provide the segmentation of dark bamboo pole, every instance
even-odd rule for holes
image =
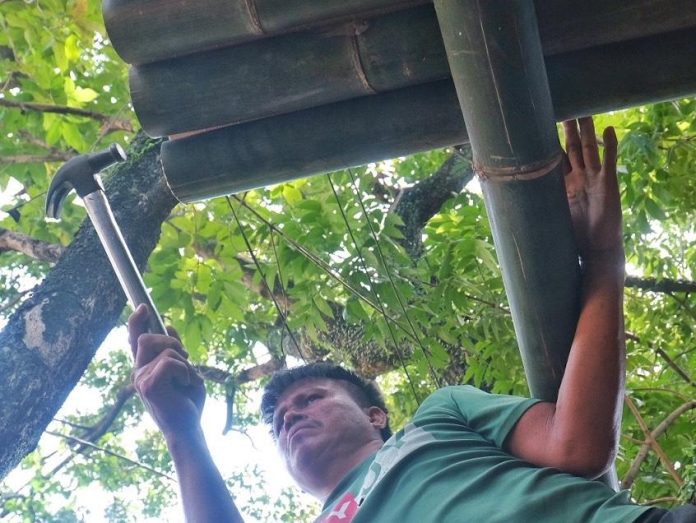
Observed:
[[[181,201],[188,202],[255,188],[292,179],[464,142],[467,137],[453,85],[447,80],[349,100],[208,132],[193,137],[166,142],[162,149],[163,166],[172,191]],[[682,66],[696,56],[696,30],[686,30],[629,42],[607,45],[548,58],[547,66],[556,120],[688,96],[696,94],[696,68]],[[627,60],[626,56],[639,56],[640,60]],[[603,85],[602,93],[597,91],[597,85]],[[412,104],[422,109],[411,111]]]
[[[346,20],[353,20],[429,2],[421,0],[179,0],[103,0],[103,15],[110,38],[116,50],[127,63],[143,64],[216,48],[231,46],[265,37]],[[625,40],[693,26],[696,22],[696,12],[693,8],[693,0],[598,0],[535,0],[542,41],[550,53]]]
[[[435,6],[457,94],[467,127],[474,157],[474,169],[480,179],[517,337],[531,393],[535,397],[551,401],[556,399],[575,330],[579,311],[579,273],[578,258],[564,186],[562,159],[533,1],[527,0],[435,0]],[[605,478],[607,483],[617,489],[616,472]]]
[[[114,47],[125,62],[132,64],[142,64],[184,55],[205,50],[234,45],[311,26],[315,26],[353,18],[402,9],[428,0],[344,0],[338,1],[316,0],[177,0],[104,0],[102,7],[103,16],[107,31]]]
[[[130,71],[130,86],[133,105],[144,130],[151,136],[163,136],[226,125],[282,114],[324,104],[446,78],[450,74],[433,6],[424,5],[353,23],[334,26],[329,30],[295,33],[134,67]],[[546,58],[564,69],[564,57],[581,47],[580,56],[592,56],[597,63],[607,63],[597,51],[610,36],[614,39],[651,33],[655,28],[639,26],[624,29],[624,24],[617,27],[618,33],[606,35],[587,30],[582,32],[582,37],[569,38],[574,32],[563,34],[551,33],[542,44]],[[632,46],[632,40],[624,46],[617,44],[625,53],[618,61],[640,65],[644,59]],[[574,28],[592,28],[597,17],[586,15]],[[666,30],[679,25],[670,18],[671,26],[661,25]],[[593,63],[583,60],[591,68]],[[642,83],[651,80],[646,76]]]
[[[189,202],[287,181],[299,177],[364,164],[381,159],[392,158],[466,141],[466,132],[460,116],[453,117],[452,107],[456,107],[456,96],[449,80],[365,97],[229,127],[164,143],[161,152],[163,165],[168,184],[178,199]],[[402,118],[407,111],[409,118]]]
[[[562,172],[562,157],[533,4],[530,0],[436,0],[435,5],[455,86],[474,154],[474,168],[480,178],[520,348],[532,395],[547,400],[555,400],[577,321],[579,272],[569,210],[566,202]]]
[[[129,74],[131,96],[136,114],[144,129],[150,136],[163,136],[223,125],[230,125],[411,85],[448,78],[449,72],[432,4],[373,18],[366,22],[342,24],[327,30],[305,31],[190,55],[184,57],[132,67]]]

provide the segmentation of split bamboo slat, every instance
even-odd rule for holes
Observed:
[[[425,5],[359,22],[333,27],[329,30],[296,33],[135,67],[130,72],[131,95],[136,113],[145,131],[152,136],[164,136],[249,121],[361,96],[428,82],[449,77],[449,70],[432,5]],[[548,20],[548,37],[543,43],[547,57],[599,46],[604,43],[641,36],[642,26],[619,24],[613,36],[584,30],[602,18],[603,10],[587,13],[586,20],[574,23],[565,33],[550,30],[555,25]],[[684,26],[683,19],[667,18],[660,26],[666,30]],[[618,9],[607,1],[609,15]],[[652,34],[655,29],[651,26],[643,33]],[[626,48],[628,55],[624,60],[635,54]]]
[[[187,202],[248,190],[270,184],[465,142],[467,135],[451,80],[443,80],[331,104],[224,128],[163,143],[162,162],[170,188],[180,201]],[[687,96],[696,93],[696,68],[692,65],[696,56],[696,28],[658,36],[582,50],[545,58],[556,121],[584,115]],[[626,60],[627,53],[633,53],[640,59]]]

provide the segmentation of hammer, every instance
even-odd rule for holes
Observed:
[[[58,219],[65,199],[70,192],[74,188],[83,201],[91,221],[106,252],[108,258],[131,305],[134,309],[143,302],[149,308],[149,332],[159,334],[167,334],[164,324],[154,305],[115,219],[105,194],[99,173],[112,164],[126,160],[126,154],[118,144],[113,144],[107,149],[96,153],[80,155],[71,159],[60,168],[52,180],[47,194],[46,209],[47,217]]]

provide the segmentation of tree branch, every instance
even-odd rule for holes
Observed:
[[[660,355],[677,374],[685,380],[689,384],[696,388],[696,382],[666,353],[663,349],[657,348],[656,353]]]
[[[77,445],[72,454],[56,465],[46,476],[52,476],[70,462],[77,455],[83,453],[88,448],[92,447],[109,429],[118,416],[125,405],[135,394],[135,389],[132,383],[128,383],[119,390],[116,395],[116,400],[97,423],[90,427],[78,427],[87,432],[80,438],[72,438]],[[276,359],[272,359],[267,362],[244,370],[235,376],[228,372],[214,367],[202,366],[195,367],[204,379],[218,383],[226,383],[233,379],[235,383],[240,384],[251,382],[278,370],[283,366],[283,361]],[[73,423],[59,420],[74,427]]]
[[[667,362],[670,367],[683,379],[692,386],[696,387],[696,383],[685,370],[682,369],[663,349],[654,347],[651,342],[647,345],[652,349]],[[641,338],[630,332],[625,332],[626,338],[642,344]]]
[[[49,243],[34,239],[27,235],[2,228],[0,228],[0,254],[4,251],[16,251],[26,255],[37,260],[51,263],[55,263],[60,257],[65,249],[62,245]]]
[[[235,375],[228,371],[214,367],[202,365],[194,367],[205,380],[220,384],[226,384],[232,381],[236,384],[242,384],[257,380],[265,376],[269,375],[283,367],[284,363],[281,359],[274,358],[264,363],[246,369],[241,371]]]
[[[636,288],[648,291],[665,293],[678,292],[696,292],[696,282],[685,280],[663,279],[665,278],[641,278],[633,276],[626,276],[625,283],[626,287]]]
[[[462,146],[445,161],[433,175],[404,190],[397,198],[393,206],[393,211],[404,221],[403,232],[405,238],[402,243],[405,249],[413,259],[417,259],[422,253],[421,231],[429,219],[438,212],[446,201],[461,191],[466,184],[473,178],[473,171],[471,167],[471,146],[467,144]]]
[[[0,106],[10,108],[19,109],[23,111],[29,111],[80,116],[90,118],[104,123],[108,125],[110,129],[118,129],[132,132],[133,130],[129,122],[122,120],[117,120],[110,116],[102,113],[75,107],[46,104],[31,102],[24,102],[4,99],[0,99]]]
[[[684,481],[676,471],[673,465],[657,440],[678,417],[688,410],[696,408],[696,400],[689,401],[681,405],[671,413],[651,432],[648,427],[645,421],[640,414],[635,404],[630,397],[626,396],[625,399],[626,404],[632,412],[645,436],[645,440],[631,465],[622,482],[622,488],[626,489],[630,488],[638,474],[640,466],[647,456],[651,447],[658,456],[660,460],[680,488],[684,485]]]
[[[105,448],[97,445],[89,441],[69,435],[57,432],[46,430],[45,433],[68,440],[72,442],[77,443],[81,446],[89,447],[100,451],[118,458],[169,480],[173,482],[177,482],[175,478],[159,471],[149,466]]]
[[[42,163],[63,162],[72,158],[75,155],[71,153],[65,153],[55,152],[50,154],[40,155],[31,155],[31,154],[7,156],[0,157],[0,164],[11,164],[34,163]]]

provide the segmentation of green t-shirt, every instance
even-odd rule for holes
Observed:
[[[632,504],[626,492],[616,493],[600,482],[587,480],[550,468],[539,468],[502,451],[503,444],[522,414],[539,400],[489,394],[468,385],[440,389],[425,400],[410,423],[390,438],[378,452],[349,473],[329,497],[317,522],[326,523],[525,523],[631,523],[650,508]]]

